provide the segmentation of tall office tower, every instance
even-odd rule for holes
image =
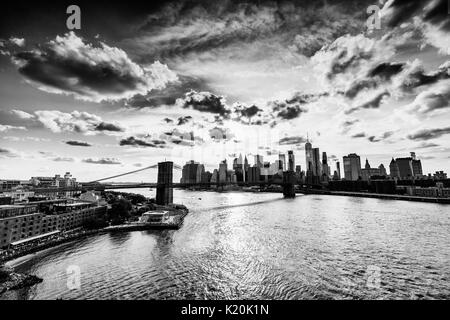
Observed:
[[[399,175],[401,179],[409,179],[413,177],[414,177],[412,161],[412,158],[408,157],[404,158],[397,158],[396,161],[398,167]]]
[[[158,175],[157,184],[158,182],[156,197],[156,204],[161,205],[165,205],[173,203],[173,190],[172,186],[173,180],[173,162],[159,162],[158,165]]]
[[[227,172],[228,170],[227,165],[227,161],[225,160],[219,164],[219,182],[227,182]]]
[[[389,166],[390,172],[390,177],[393,178],[400,178],[400,175],[398,165],[396,161],[393,157],[392,159]]]
[[[386,169],[383,164],[380,164],[379,168],[380,174],[381,176],[385,176],[385,177],[387,176],[387,172]]]
[[[357,154],[353,153],[343,157],[345,179],[348,180],[355,181],[359,179],[362,175],[361,170],[361,165],[360,158]]]
[[[336,164],[336,168],[338,180],[341,180],[341,174],[340,163],[339,160]]]
[[[292,150],[288,151],[288,171],[294,172],[295,168],[295,159],[294,154]]]
[[[423,176],[423,174],[421,160],[417,159],[416,156],[415,152],[410,152],[412,160],[413,173],[414,177],[419,177]]]
[[[307,174],[312,175],[313,173],[314,168],[313,163],[313,161],[312,146],[308,139],[305,145],[305,159],[306,169]]]
[[[260,155],[256,155],[255,158],[255,164],[258,168],[262,168],[264,165],[263,158],[264,157]]]
[[[245,172],[249,170],[248,169],[250,168],[250,165],[249,165],[247,157],[245,155],[244,164],[244,170]]]
[[[325,153],[324,151],[322,154],[322,166],[323,174],[327,176],[325,177],[330,177],[331,173],[330,172],[330,168],[328,164],[327,155],[326,151]]]
[[[202,170],[204,173],[204,166],[192,160],[183,165],[181,183],[191,184],[194,183],[200,182],[201,178]]]
[[[260,181],[260,168],[259,168],[255,166],[254,167],[250,167],[248,170],[248,182],[251,183],[256,183]]]
[[[214,169],[214,170],[211,177],[210,182],[213,183],[217,183],[219,180],[219,174],[217,169]]]
[[[314,148],[312,149],[313,161],[313,175],[320,177],[322,174],[322,165],[320,159],[320,152],[319,148]]]
[[[286,171],[287,167],[286,169],[286,158],[285,154],[279,154],[279,159],[281,162],[282,166],[281,170],[284,171]]]

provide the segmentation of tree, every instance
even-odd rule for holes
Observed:
[[[125,223],[123,222],[130,217],[130,211],[132,207],[131,202],[123,198],[120,198],[112,204],[112,206],[108,213],[110,221],[114,225]]]

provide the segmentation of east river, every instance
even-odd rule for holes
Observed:
[[[283,199],[280,193],[224,193],[184,191],[174,190],[175,202],[184,204],[191,210],[181,229],[174,231],[153,231],[105,234],[76,241],[10,262],[16,271],[35,274],[45,280],[31,288],[4,294],[1,299],[276,299],[450,299],[450,205],[321,195],[299,195],[294,199]],[[71,270],[79,269],[79,286],[74,288]],[[130,190],[150,197],[153,193],[146,190]]]

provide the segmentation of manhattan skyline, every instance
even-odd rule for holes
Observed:
[[[308,134],[312,143],[327,153],[332,167],[346,155],[355,152],[372,163],[388,165],[392,157],[406,157],[414,151],[424,166],[424,172],[450,171],[450,117],[449,28],[447,1],[416,1],[412,6],[400,1],[386,1],[380,4],[381,29],[368,32],[366,9],[373,1],[327,1],[310,4],[306,2],[230,1],[214,4],[204,1],[165,2],[149,5],[130,3],[127,8],[117,3],[110,4],[79,2],[82,15],[81,30],[69,31],[66,26],[68,4],[64,2],[52,5],[8,4],[0,24],[0,177],[24,179],[68,171],[83,180],[90,180],[151,165],[169,159],[180,165],[192,160],[204,163],[209,170],[226,158],[229,162],[241,153],[253,156],[259,154],[271,162],[289,150],[294,150],[296,162],[305,168],[304,147]]]

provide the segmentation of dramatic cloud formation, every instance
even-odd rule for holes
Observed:
[[[177,121],[178,121],[177,124],[178,126],[183,125],[187,123],[191,120],[192,120],[192,117],[190,116],[182,116],[184,117],[179,117]]]
[[[121,164],[121,163],[118,159],[114,158],[102,158],[98,159],[86,158],[88,159],[83,159],[82,162],[92,164],[97,164],[114,165]]]
[[[53,161],[58,162],[74,162],[75,160],[74,158],[66,157],[57,157],[53,159]]]
[[[85,42],[72,31],[62,36],[58,36],[44,45],[30,51],[21,52],[14,54],[14,60],[18,66],[20,73],[37,85],[39,89],[49,92],[74,95],[77,99],[99,102],[103,100],[113,100],[128,99],[138,94],[145,95],[151,90],[164,87],[168,83],[177,79],[176,75],[165,65],[156,62],[148,66],[141,66],[133,62],[123,50],[102,43],[97,47]]]
[[[14,113],[20,118],[27,121],[40,123],[45,127],[56,133],[67,132],[74,132],[89,135],[96,134],[96,132],[112,133],[119,132],[126,130],[117,124],[104,122],[99,116],[85,112],[74,111],[71,113],[66,113],[55,110],[43,110],[35,111],[33,115],[19,110],[13,110]]]
[[[285,137],[279,140],[279,145],[293,145],[302,144],[306,143],[307,140],[304,137],[300,136],[294,136],[290,137]]]
[[[6,132],[12,130],[26,130],[26,128],[21,126],[19,128],[18,126],[4,125],[0,124],[0,132]]]
[[[123,139],[119,142],[120,146],[126,146],[145,147],[160,148],[164,148],[166,143],[165,141],[157,140],[151,140],[147,141],[143,139],[139,139],[134,137],[129,137],[125,139]]]
[[[427,129],[423,129],[416,132],[407,136],[411,140],[428,140],[441,137],[442,136],[450,133],[450,127],[444,127],[446,128]]]
[[[8,149],[0,148],[0,157],[3,157],[14,158],[19,156],[14,152]]]
[[[230,112],[226,105],[225,98],[222,96],[218,96],[213,94],[209,92],[201,92],[191,91],[186,93],[184,98],[177,100],[177,104],[183,108],[190,108],[202,112],[217,114],[223,116],[227,116]]]
[[[87,142],[81,141],[71,140],[69,141],[65,141],[65,144],[72,146],[89,147],[90,147],[93,145]]]

